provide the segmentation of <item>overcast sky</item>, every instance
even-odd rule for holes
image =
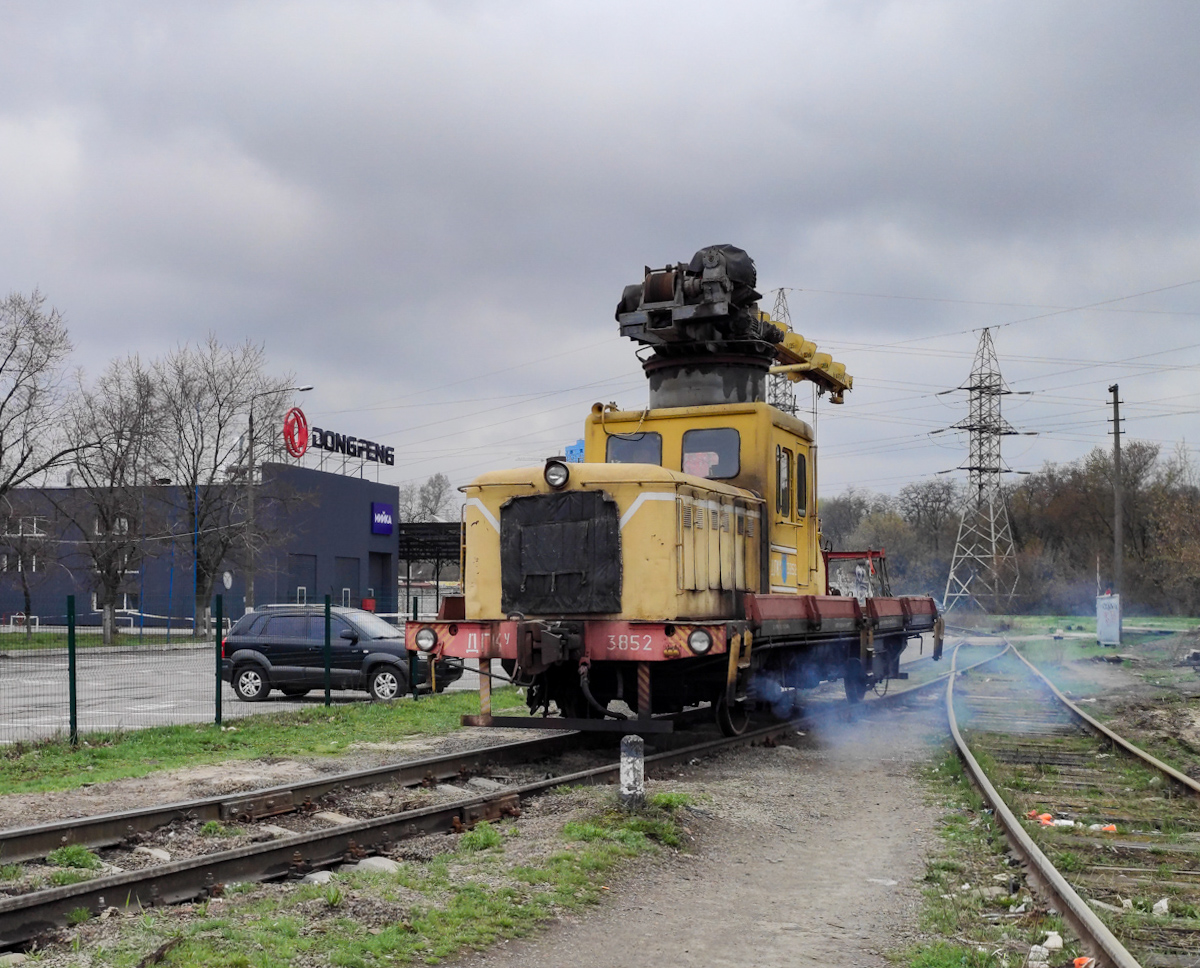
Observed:
[[[709,243],[735,243],[757,260],[760,292],[786,287],[794,327],[846,364],[856,383],[844,406],[818,405],[822,492],[854,485],[888,491],[965,461],[965,440],[928,433],[964,418],[965,395],[936,395],[966,381],[980,328],[989,325],[1010,387],[1037,393],[1005,400],[1009,420],[1040,435],[1007,440],[1004,455],[1015,469],[1075,458],[1107,440],[1107,386],[1119,380],[1130,437],[1199,444],[1200,116],[1200,5],[1189,0],[1128,2],[758,3],[484,2],[0,3],[0,290],[41,290],[66,315],[79,364],[96,373],[109,358],[136,351],[148,358],[208,334],[263,342],[275,367],[317,387],[301,401],[312,423],[394,445],[398,463],[381,478],[402,483],[443,471],[458,485],[485,469],[537,461],[577,438],[592,401],[642,408],[647,393],[631,344],[618,338],[612,312],[624,285]]]

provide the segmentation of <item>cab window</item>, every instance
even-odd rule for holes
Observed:
[[[805,454],[799,453],[796,459],[796,500],[797,516],[801,518],[806,517],[807,503],[807,471]]]
[[[662,439],[660,433],[644,432],[636,434],[608,437],[606,449],[606,463],[636,463],[662,465]]]
[[[777,512],[784,517],[790,517],[792,505],[791,492],[791,475],[792,453],[790,449],[777,446],[776,450],[777,468]]]
[[[684,473],[711,479],[725,479],[737,476],[740,471],[740,436],[737,430],[729,428],[687,430],[683,435],[681,468]]]

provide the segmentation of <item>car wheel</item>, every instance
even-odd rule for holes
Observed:
[[[404,675],[397,667],[385,665],[377,668],[371,672],[368,685],[368,692],[373,700],[382,701],[391,701],[406,692],[406,684]]]
[[[265,671],[258,665],[250,664],[239,667],[234,673],[233,680],[235,692],[241,700],[249,702],[261,701],[266,698],[270,691],[269,680]]]
[[[306,696],[312,689],[305,687],[283,687],[281,690],[286,697],[293,698],[298,698]]]

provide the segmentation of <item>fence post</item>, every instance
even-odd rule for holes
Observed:
[[[69,738],[72,746],[78,746],[77,689],[76,646],[76,634],[75,595],[67,595],[67,640],[68,662],[69,692]]]
[[[216,634],[215,641],[215,723],[219,728],[222,724],[222,702],[223,666],[223,595],[217,594],[215,601]]]
[[[408,675],[411,694],[414,701],[418,700],[418,686],[417,682],[418,662],[417,653],[414,651],[409,651],[409,664]],[[414,596],[411,600],[412,616],[412,620],[415,624],[418,620],[418,598]]]
[[[331,596],[327,593],[324,598],[324,671],[325,705],[328,709],[331,704]]]

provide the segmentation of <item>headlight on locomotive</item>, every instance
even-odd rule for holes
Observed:
[[[703,629],[695,629],[688,636],[687,643],[690,650],[697,655],[702,655],[707,653],[711,649],[713,642],[712,637],[709,632]]]
[[[566,464],[559,460],[552,459],[547,462],[544,469],[544,478],[549,486],[554,489],[561,489],[567,484],[569,477],[569,470]]]
[[[433,650],[437,644],[437,635],[433,629],[427,627],[421,629],[416,633],[415,640],[418,649],[423,652],[429,652]]]

